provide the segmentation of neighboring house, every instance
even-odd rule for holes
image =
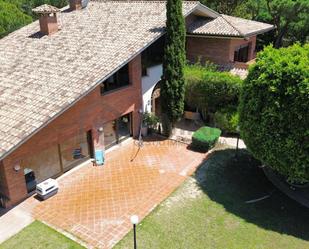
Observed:
[[[70,6],[60,11],[55,7],[44,5],[33,10],[40,15],[40,20],[28,25],[0,40],[0,195],[6,206],[14,205],[27,197],[32,187],[28,184],[31,176],[25,175],[33,170],[37,182],[60,175],[93,156],[97,150],[104,150],[130,136],[138,137],[141,123],[141,117],[143,110],[153,111],[159,100],[158,84],[162,74],[162,60],[164,41],[165,13],[165,1],[90,1],[88,6],[82,9],[81,0],[70,0]],[[232,17],[222,16],[197,2],[184,2],[183,11],[187,21],[188,33],[187,49],[188,59],[194,61],[200,56],[219,63],[234,62],[233,58],[250,60],[254,58],[255,38],[256,34],[272,29],[271,25],[255,23],[242,29],[235,27],[237,23]],[[210,38],[208,25],[216,21],[225,23],[227,31]],[[243,44],[248,44],[248,52],[244,52]],[[230,17],[233,21],[232,28],[228,26]],[[240,18],[240,27],[244,27],[244,20]]]

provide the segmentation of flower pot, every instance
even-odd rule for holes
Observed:
[[[142,127],[141,129],[141,133],[143,137],[147,136],[148,134],[148,127]]]
[[[194,120],[200,120],[201,118],[200,113],[198,112],[185,111],[184,113],[184,117],[185,119]]]

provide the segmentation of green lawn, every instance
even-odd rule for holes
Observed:
[[[257,167],[259,163],[251,158],[246,151],[242,150],[238,160],[234,160],[234,150],[230,149],[216,151],[197,171],[195,175],[187,180],[175,193],[160,205],[147,217],[138,226],[137,234],[138,248],[156,249],[160,248],[165,249],[205,249],[209,248],[222,249],[309,249],[309,210],[297,204],[282,194],[269,183],[261,170]],[[115,249],[127,248],[131,249],[133,240],[131,231],[121,242],[116,245]],[[273,191],[271,198],[252,204],[247,204],[246,201],[261,197]]]
[[[49,227],[38,221],[35,221],[20,232],[6,241],[0,245],[0,249],[80,249],[84,248],[84,247],[73,241]]]

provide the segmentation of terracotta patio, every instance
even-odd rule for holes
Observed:
[[[169,140],[157,140],[144,142],[140,150],[135,141],[131,140],[126,142],[116,149],[107,153],[107,159],[104,167],[96,167],[89,164],[75,171],[59,180],[60,189],[57,195],[46,201],[39,203],[33,210],[34,217],[62,230],[69,232],[86,243],[88,247],[105,248],[110,248],[118,242],[131,229],[130,216],[135,213],[142,219],[175,190],[196,168],[205,158],[205,154],[198,153],[187,149],[187,145]]]

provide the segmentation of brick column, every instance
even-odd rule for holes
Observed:
[[[141,56],[139,53],[133,60],[129,62],[129,76],[130,82],[133,86],[135,89],[136,93],[134,110],[132,120],[133,118],[133,137],[137,138],[139,135],[141,116],[140,112],[138,111],[142,109],[142,69],[141,60]]]
[[[5,196],[9,197],[9,202],[7,203],[7,207],[9,207],[15,205],[26,198],[27,196],[27,191],[23,168],[20,168],[17,172],[14,168],[14,166],[20,165],[20,161],[13,161],[4,159],[1,164],[0,167],[2,168],[0,171],[3,176],[1,176],[1,180],[5,179],[4,180],[2,184],[2,190]]]

